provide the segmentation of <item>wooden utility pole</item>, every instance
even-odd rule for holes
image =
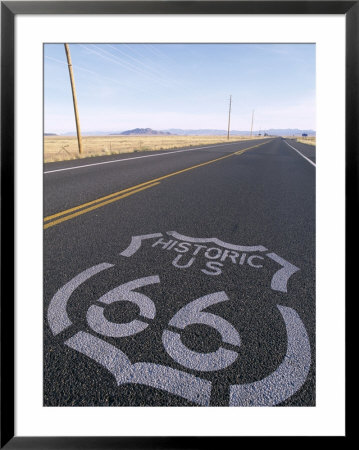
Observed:
[[[231,103],[232,95],[230,95],[229,106],[228,124],[227,140],[229,140],[230,128],[230,124],[231,108]]]
[[[73,100],[74,109],[76,125],[78,144],[79,149],[79,153],[82,154],[82,139],[81,135],[79,118],[77,100],[76,93],[75,84],[72,65],[70,53],[69,45],[65,43],[64,45],[68,63],[68,66],[71,84]]]
[[[254,109],[252,112],[252,117],[251,128],[251,132],[250,136],[252,137],[253,124],[254,118]]]

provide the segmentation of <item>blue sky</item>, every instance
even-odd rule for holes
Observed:
[[[77,94],[82,132],[101,131],[121,131],[138,127],[143,128],[148,127],[159,130],[171,128],[196,129],[203,128],[227,129],[229,95],[232,95],[231,130],[250,130],[252,110],[255,110],[254,130],[277,128],[315,129],[315,44],[70,44],[70,48]],[[75,124],[70,83],[65,52],[63,44],[44,44],[44,102],[45,132],[60,133],[75,131]]]

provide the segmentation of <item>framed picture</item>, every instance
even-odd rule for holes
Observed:
[[[2,190],[1,339],[1,448],[200,448],[222,439],[252,436],[346,436],[345,409],[345,290],[350,288],[345,272],[350,253],[345,245],[354,235],[357,223],[346,215],[357,192],[358,56],[359,5],[357,1],[273,1],[15,2],[1,2],[1,186]]]

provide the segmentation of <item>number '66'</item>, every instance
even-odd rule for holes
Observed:
[[[180,309],[169,322],[169,326],[182,330],[192,324],[204,324],[217,330],[220,334],[224,343],[240,347],[240,337],[236,329],[227,321],[221,317],[203,310],[212,305],[229,300],[224,291],[219,291],[194,300]],[[200,353],[191,350],[183,344],[179,333],[165,329],[162,335],[162,342],[165,349],[172,359],[186,368],[201,371],[215,371],[226,368],[236,360],[238,353],[221,347],[214,352]],[[102,296],[98,301],[106,305],[116,302],[127,301],[135,304],[139,307],[141,316],[147,319],[155,319],[156,309],[154,302],[147,296],[141,293],[135,292],[135,289],[160,282],[158,275],[137,279],[121,285]],[[141,332],[148,327],[148,323],[137,319],[127,323],[115,323],[107,320],[104,314],[104,307],[93,305],[88,309],[87,316],[88,324],[94,331],[102,335],[115,338],[131,336]]]

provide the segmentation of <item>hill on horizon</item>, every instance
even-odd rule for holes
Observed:
[[[121,135],[178,135],[216,135],[221,136],[227,135],[227,130],[219,129],[187,129],[173,128],[161,130],[154,130],[150,128],[134,128],[136,129],[121,131],[100,131],[102,130],[82,132],[82,136],[98,136]],[[304,133],[310,136],[315,136],[317,131],[310,129],[287,128],[285,129],[271,129],[254,130],[252,135],[258,135],[258,133],[271,135],[288,136],[300,136]],[[250,130],[245,130],[241,131],[235,130],[231,130],[230,133],[233,136],[246,136],[250,135]],[[70,132],[57,134],[64,136],[76,136],[75,130]],[[55,135],[55,133],[44,133],[44,135]]]
[[[137,128],[133,129],[124,131],[118,134],[123,135],[169,135],[173,134],[168,131],[162,131],[154,130],[150,128]],[[116,133],[112,133],[109,135],[113,135]]]
[[[308,134],[308,136],[315,136],[316,132],[313,130],[303,130],[295,128],[289,128],[287,129],[269,129],[253,130],[253,135],[258,135],[258,133],[272,135],[296,135],[300,136],[304,133]],[[172,134],[183,135],[227,135],[227,130],[215,129],[199,129],[195,130],[191,129],[172,129],[164,130],[168,131]],[[236,130],[230,130],[230,135],[234,136],[239,135],[246,136],[252,133],[248,130],[244,130],[240,131]]]

